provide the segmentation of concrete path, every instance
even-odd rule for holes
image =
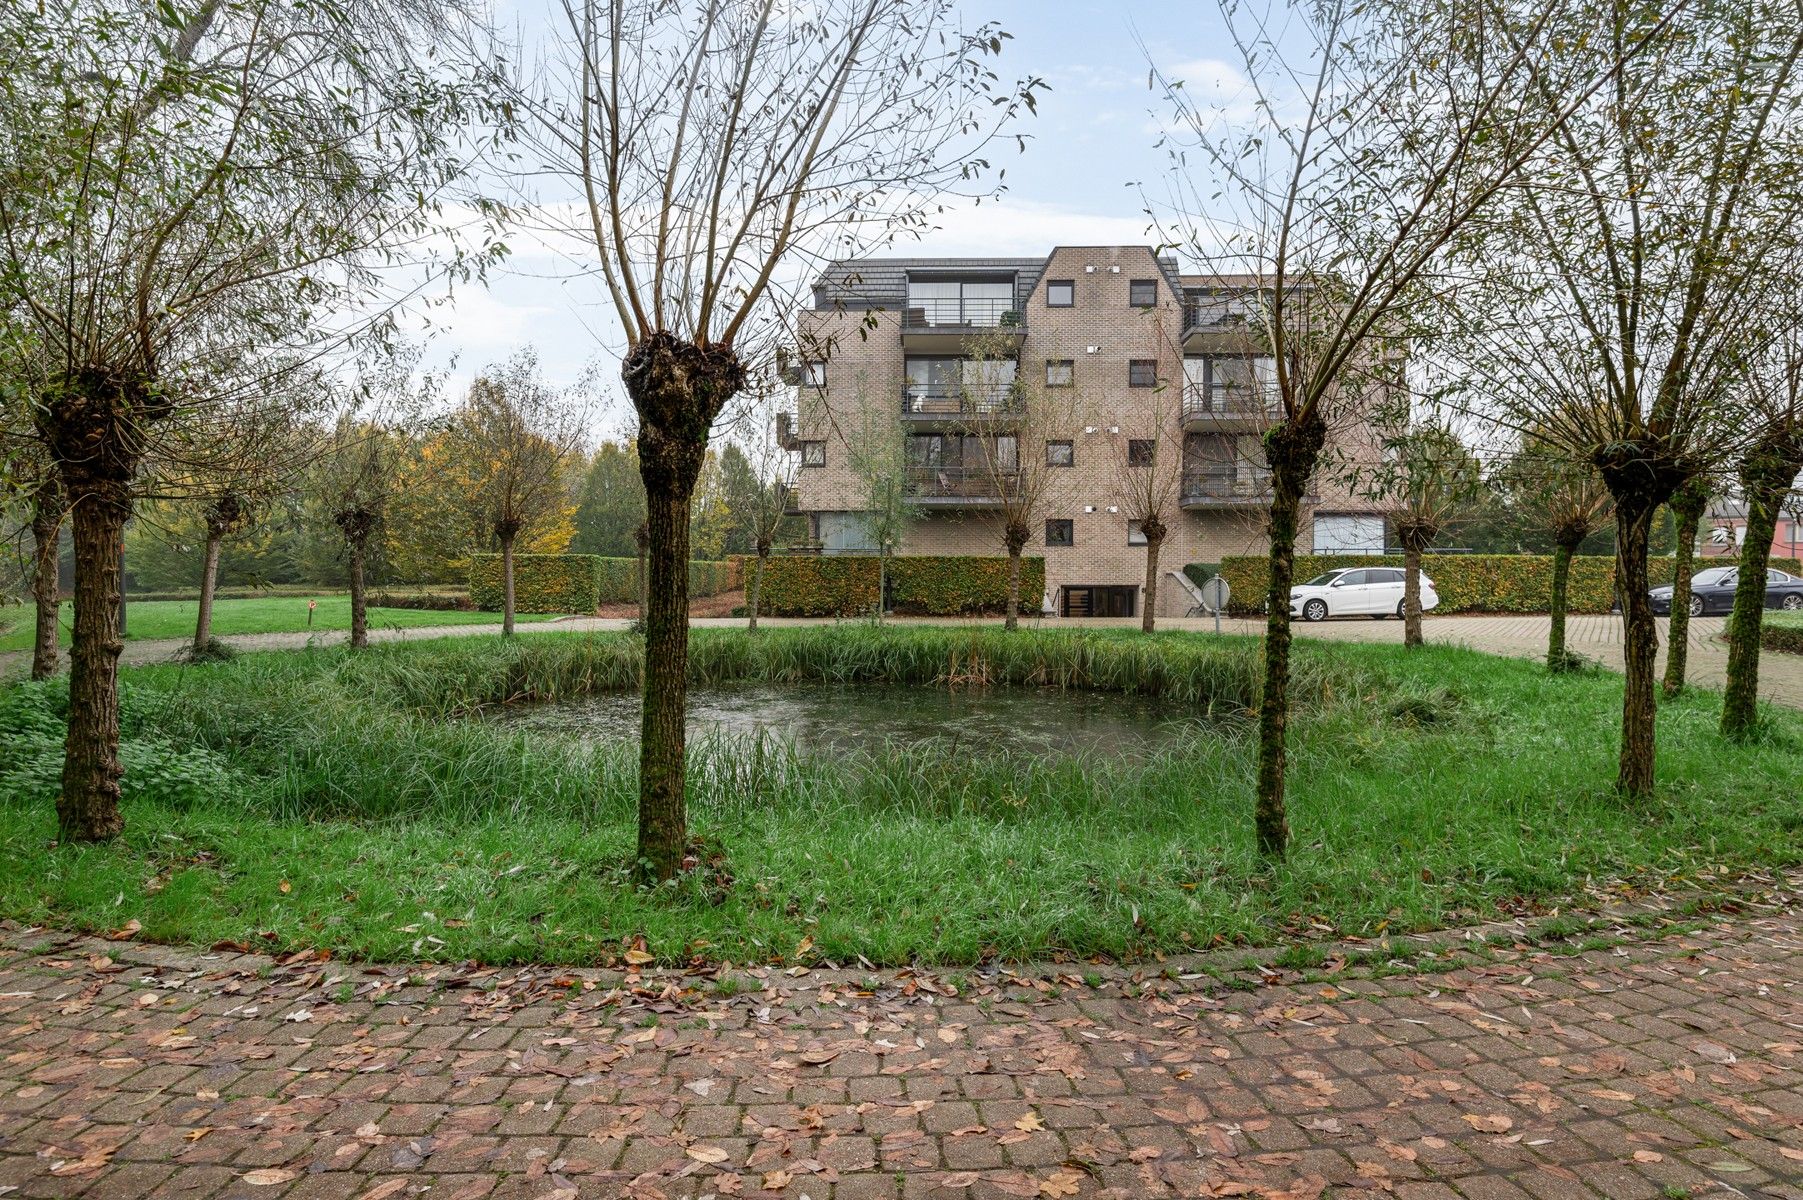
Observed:
[[[1429,641],[1463,645],[1483,652],[1533,658],[1544,657],[1549,621],[1545,615],[1430,616],[1424,628]],[[1611,615],[1577,615],[1568,619],[1569,648],[1619,672],[1622,666],[1620,617]],[[1726,646],[1721,639],[1725,618],[1708,616],[1690,621],[1690,678],[1703,686],[1720,687],[1725,680]],[[1803,708],[1803,656],[1766,652],[1761,663],[1761,696],[1774,702]],[[1402,623],[1394,620],[1342,619],[1316,623],[1296,622],[1293,629],[1303,637],[1401,643]],[[242,651],[291,649],[343,643],[347,634],[333,632],[238,635],[221,639]],[[371,629],[371,641],[385,642],[499,634],[498,626],[465,626]],[[168,661],[188,645],[185,639],[127,641],[122,659],[126,664]],[[618,631],[631,623],[621,618],[570,618],[519,627],[521,636],[547,631]],[[1030,623],[1043,628],[1137,627],[1137,620],[1044,620]],[[1256,636],[1264,631],[1262,621],[1233,617],[1222,622],[1222,631]],[[1213,620],[1164,618],[1159,628],[1213,632]],[[0,674],[17,674],[28,662],[28,655],[0,656]],[[743,627],[739,618],[694,618],[692,627]],[[822,624],[814,619],[767,619],[761,623],[770,626]],[[898,619],[897,623],[966,624],[971,621]],[[1662,619],[1660,665],[1663,670],[1665,623]]]
[[[304,953],[277,960],[227,949],[212,954],[0,928],[0,1195],[99,1200],[391,1200],[774,1197],[838,1200],[1252,1196],[1273,1200],[1381,1196],[1410,1200],[1641,1200],[1722,1195],[1803,1200],[1803,914],[1792,878],[1699,929],[1637,942],[1636,926],[1615,926],[1623,942],[1572,957],[1534,948],[1522,926],[1483,953],[1433,952],[1433,973],[1371,977],[1333,954],[1312,981],[1270,968],[1240,972],[1234,989],[1201,972],[1070,967],[948,975],[767,968],[739,974],[736,989],[699,975],[339,964]],[[1400,938],[1395,954],[1424,949],[1425,939]]]

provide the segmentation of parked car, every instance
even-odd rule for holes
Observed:
[[[1326,572],[1291,589],[1291,614],[1313,622],[1331,617],[1365,615],[1378,619],[1403,615],[1405,573],[1401,568],[1380,567],[1376,568],[1343,568]],[[1431,580],[1424,574],[1420,575],[1421,607],[1424,612],[1437,607],[1438,595]]]
[[[1739,570],[1734,566],[1709,567],[1692,576],[1689,613],[1693,616],[1732,611]],[[1794,611],[1803,610],[1803,580],[1777,569],[1768,568],[1765,607]],[[1648,592],[1653,612],[1666,615],[1671,609],[1673,586],[1652,587]]]

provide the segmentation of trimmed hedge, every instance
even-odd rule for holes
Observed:
[[[636,557],[597,557],[598,594],[601,603],[637,603],[639,596],[638,561]],[[691,597],[713,596],[733,589],[736,585],[736,573],[731,563],[725,561],[691,560],[689,564],[689,593]]]
[[[417,592],[399,593],[383,591],[374,591],[367,596],[367,603],[372,607],[435,611],[473,611],[476,607],[469,595],[457,592]]]
[[[521,613],[593,613],[599,605],[597,556],[576,554],[515,554],[514,559],[515,608]],[[470,556],[469,595],[475,609],[497,611],[503,607],[504,587],[500,554],[475,554]]]
[[[881,564],[875,556],[774,555],[768,559],[760,597],[760,613],[776,616],[862,616],[875,609]],[[889,600],[896,613],[941,616],[995,614],[1006,610],[1008,565],[1006,556],[892,556],[888,564]],[[1024,611],[1036,612],[1044,593],[1044,558],[1022,556],[1020,598]]]
[[[1006,612],[1009,568],[1006,556],[905,556],[892,558],[888,575],[890,603],[896,612],[914,615],[965,615],[998,614]],[[1020,602],[1024,612],[1038,612],[1045,588],[1045,565],[1043,557],[1021,556]]]
[[[865,615],[874,610],[878,598],[879,566],[877,558],[862,556],[816,556],[772,555],[767,561],[760,591],[759,604],[761,614],[780,616],[830,616]]]
[[[1783,618],[1773,619],[1777,614],[1767,613],[1761,624],[1761,641],[1764,648],[1781,652],[1803,655],[1803,623]]]
[[[1429,555],[1423,563],[1424,573],[1432,578],[1441,600],[1436,613],[1483,612],[1537,613],[1548,610],[1554,561],[1550,555]],[[1577,556],[1572,559],[1569,581],[1569,612],[1609,612],[1615,601],[1613,556]],[[1219,570],[1231,587],[1230,612],[1255,613],[1262,606],[1269,578],[1268,561],[1264,556],[1224,557]],[[1403,566],[1402,556],[1346,555],[1297,555],[1294,565],[1297,584],[1330,569],[1363,566]],[[1649,558],[1649,578],[1653,586],[1670,583],[1675,559],[1660,556]],[[1797,573],[1796,560],[1774,559],[1770,565]],[[1697,570],[1712,564],[1713,560],[1698,560]]]

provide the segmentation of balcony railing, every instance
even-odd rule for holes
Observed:
[[[1248,422],[1266,422],[1275,420],[1282,414],[1277,398],[1244,389],[1218,388],[1212,390],[1203,385],[1187,385],[1183,392],[1182,419],[1187,422],[1205,422],[1210,420]]]
[[[977,467],[915,465],[906,468],[905,481],[908,494],[920,500],[955,501],[998,501],[1013,492],[1018,475],[1012,470]]]
[[[946,297],[942,298],[911,298],[904,314],[904,326],[910,328],[956,327],[969,328],[1020,328],[1024,323],[1022,315],[1012,298],[967,298]]]
[[[904,415],[927,417],[990,417],[1018,411],[1020,396],[1015,383],[1004,383],[974,387],[952,388],[931,384],[904,384],[902,394],[902,411]]]
[[[1241,471],[1231,468],[1210,468],[1186,471],[1181,480],[1180,499],[1181,504],[1201,504],[1263,501],[1271,493],[1271,477],[1268,470],[1251,470]]]

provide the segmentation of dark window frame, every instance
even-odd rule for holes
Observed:
[[[1130,279],[1129,284],[1129,306],[1135,308],[1151,308],[1156,307],[1158,300],[1158,280],[1154,278],[1145,279]],[[1150,289],[1150,298],[1145,300],[1137,299],[1136,295],[1144,289]]]
[[[1075,462],[1074,441],[1069,439],[1047,439],[1046,444],[1046,464],[1048,468],[1057,468],[1061,469],[1074,468]],[[1053,447],[1063,447],[1068,452],[1066,461],[1061,462],[1053,460]]]
[[[804,440],[799,442],[800,466],[806,468],[817,468],[826,466],[826,444],[824,440]],[[810,452],[817,452],[817,461],[810,461]]]
[[[1154,465],[1156,456],[1156,439],[1129,439],[1126,446],[1127,465],[1132,468],[1148,468]]]
[[[823,359],[803,360],[802,367],[802,386],[818,389],[824,389],[827,385],[827,361]]]
[[[1130,359],[1128,363],[1128,387],[1133,388],[1154,388],[1158,386],[1158,359]]]
[[[1046,359],[1046,378],[1045,387],[1069,387],[1074,386],[1074,359]],[[1062,366],[1066,372],[1062,383],[1053,379],[1053,368]]]
[[[1127,540],[1126,544],[1130,547],[1144,546],[1149,545],[1149,541],[1140,527],[1142,523],[1139,519],[1128,519],[1127,524]]]
[[[1074,279],[1047,279],[1046,284],[1046,306],[1050,308],[1060,308],[1075,307],[1075,283]],[[1061,288],[1068,289],[1069,299],[1062,302],[1053,300],[1053,288]]]
[[[1045,520],[1045,545],[1050,548],[1069,548],[1074,547],[1074,520],[1070,518],[1050,518]],[[1060,527],[1064,540],[1056,542],[1053,537],[1054,527]]]

